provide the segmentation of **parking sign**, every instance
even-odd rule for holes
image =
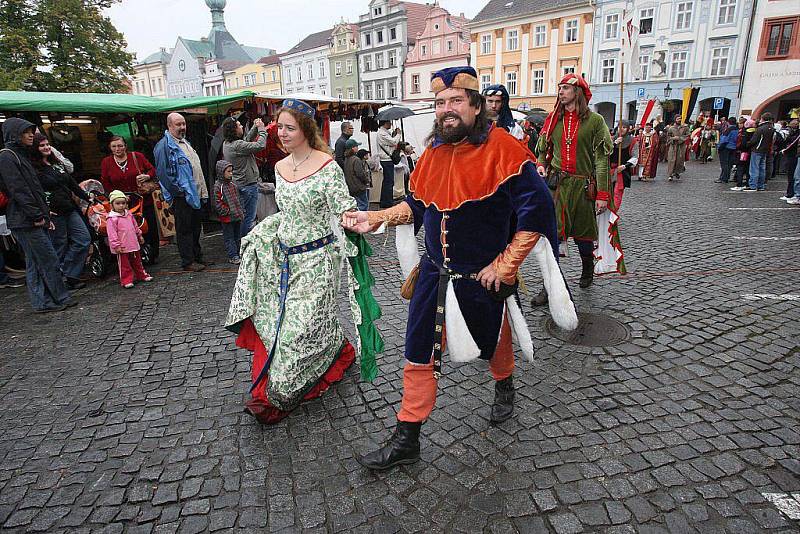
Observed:
[[[638,88],[637,91],[637,98],[640,99],[644,99],[645,97],[645,88]]]
[[[724,105],[724,99],[718,97],[714,99],[713,107],[714,108],[712,109],[719,110],[723,109]]]

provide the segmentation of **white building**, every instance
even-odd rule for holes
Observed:
[[[747,56],[741,94],[741,102],[742,113],[758,116],[768,110],[778,119],[789,118],[792,109],[800,108],[800,7],[797,0],[770,0],[765,2],[758,2],[754,18],[753,31]]]
[[[142,61],[134,65],[134,74],[131,79],[131,89],[133,94],[147,96],[163,98],[167,96],[167,66],[170,61],[171,55],[165,48],[161,48],[159,52],[154,53],[147,57]]]
[[[369,12],[359,17],[360,40],[360,48],[358,53],[360,93],[361,98],[381,100],[399,100],[404,98],[402,76],[404,63],[409,46],[415,43],[416,36],[424,30],[426,18],[432,6],[408,2],[401,2],[394,0],[372,0],[369,4]]]
[[[212,27],[208,37],[193,41],[179,36],[167,66],[167,97],[193,97],[202,96],[206,93],[203,85],[207,60],[224,60],[236,62],[240,65],[256,61],[260,58],[276,53],[272,49],[240,45],[225,27],[224,10],[227,0],[205,0],[211,12]],[[207,77],[215,88],[219,81],[216,73]]]
[[[309,35],[284,54],[280,54],[280,62],[282,66],[282,86],[284,94],[307,93],[326,95],[331,95],[329,69],[329,63],[330,41],[332,33],[332,28]]]
[[[697,105],[689,114],[693,117],[701,111],[713,111],[715,101],[723,106],[717,111],[723,116],[735,114],[740,110],[739,86],[748,44],[747,33],[751,15],[753,0],[670,0],[659,2],[652,0],[636,0],[632,4],[622,0],[597,0],[595,15],[592,70],[590,76],[593,94],[592,104],[595,110],[604,116],[609,124],[615,124],[619,116],[620,84],[620,47],[624,8],[634,8],[634,20],[640,29],[638,60],[642,71],[642,78],[637,80],[626,67],[623,119],[635,119],[637,101],[643,92],[645,98],[670,99],[673,111],[665,111],[668,118],[681,111],[683,89],[691,86],[700,88]],[[668,84],[672,89],[668,98],[664,93]]]

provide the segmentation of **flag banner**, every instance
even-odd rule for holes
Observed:
[[[634,9],[623,11],[623,20],[621,50],[621,60],[628,68],[631,75],[631,79],[637,80],[642,79],[642,72],[641,65],[639,61],[639,47],[638,43],[639,29],[638,25],[634,21]]]
[[[682,111],[681,116],[685,122],[691,118],[691,114],[697,102],[700,89],[699,87],[688,87],[683,89]]]

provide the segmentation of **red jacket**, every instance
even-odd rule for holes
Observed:
[[[138,187],[136,177],[140,172],[156,178],[156,170],[143,154],[136,152],[128,152],[128,163],[124,173],[115,162],[113,155],[108,156],[101,161],[101,181],[105,189],[107,194],[116,189],[125,192],[138,192]],[[144,205],[153,205],[153,200],[151,195],[147,195],[144,199]]]

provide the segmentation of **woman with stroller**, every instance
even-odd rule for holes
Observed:
[[[141,194],[144,199],[142,214],[147,222],[148,231],[144,238],[150,249],[150,263],[156,263],[159,253],[159,242],[157,217],[152,193],[158,189],[158,181],[156,177],[156,170],[143,154],[136,152],[128,152],[125,140],[119,136],[113,136],[108,144],[112,154],[104,158],[101,163],[101,178],[105,191],[119,190],[125,192],[132,192]]]
[[[91,243],[91,236],[84,220],[81,216],[77,206],[73,200],[72,194],[87,202],[91,200],[85,191],[81,189],[66,169],[64,162],[54,154],[47,137],[39,132],[34,135],[32,162],[37,172],[37,176],[44,190],[54,228],[50,233],[51,240],[60,262],[61,270],[66,280],[67,287],[72,290],[84,288],[86,284],[80,280]]]

